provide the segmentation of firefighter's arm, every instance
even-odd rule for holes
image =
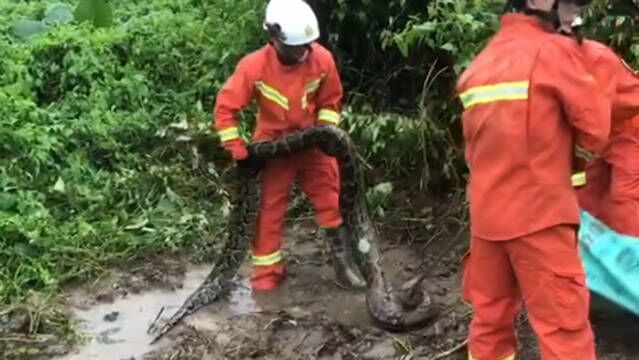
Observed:
[[[593,69],[589,69],[594,77],[597,84],[602,94],[611,105],[615,100],[617,93],[617,88],[619,69],[619,59],[612,53],[605,52],[595,60]]]
[[[327,53],[326,59],[327,67],[327,72],[318,90],[317,99],[317,106],[318,110],[317,119],[319,123],[338,125],[340,121],[341,104],[343,95],[343,89],[340,77],[334,60],[331,54]]]
[[[593,75],[588,71],[581,51],[570,39],[555,37],[540,49],[531,79],[534,83],[533,88],[549,90],[560,103],[569,122],[576,131],[576,145],[586,152],[599,152],[606,144],[609,138],[611,123],[611,103],[609,98],[602,93]]]
[[[218,134],[225,149],[230,152],[235,160],[244,160],[248,155],[245,142],[240,137],[239,132],[237,114],[249,104],[253,97],[254,93],[253,83],[248,68],[246,59],[242,59],[237,65],[232,75],[228,78],[216,97],[214,113],[214,123],[212,127]]]
[[[597,86],[604,97],[611,107],[615,100],[617,95],[617,89],[619,69],[619,61],[615,54],[611,51],[603,51],[593,62],[593,67],[588,69],[595,79]],[[577,166],[580,170],[585,169],[586,164],[595,159],[595,154],[592,152],[585,149],[578,144],[575,148],[575,154]]]
[[[615,110],[619,113],[619,117],[624,118],[632,118],[639,115],[639,73],[628,65],[622,58],[617,58],[619,71],[619,76],[620,80],[617,93],[617,97],[615,99]]]

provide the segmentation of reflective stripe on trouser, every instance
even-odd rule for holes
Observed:
[[[595,360],[594,336],[589,321],[589,293],[585,285],[585,275],[579,258],[575,228],[571,226],[555,226],[517,239],[504,241],[490,241],[472,237],[470,252],[464,262],[463,291],[464,297],[475,308],[469,331],[469,351],[476,360],[504,359],[516,352],[516,337],[514,329],[514,321],[521,308],[522,297],[532,326],[539,340],[542,360],[563,360],[568,359]]]
[[[252,254],[252,264],[255,266],[268,266],[276,264],[282,261],[282,254],[280,250],[278,250],[272,253],[264,255],[260,255]]]
[[[274,254],[281,249],[285,215],[289,204],[292,185],[296,175],[298,175],[301,189],[307,196],[314,208],[316,220],[321,227],[332,228],[339,226],[342,221],[339,211],[339,181],[337,165],[335,159],[315,150],[311,150],[285,158],[270,160],[261,176],[261,195],[260,210],[257,220],[256,236],[253,241],[253,255],[258,257]]]
[[[495,359],[493,360],[515,360],[515,355],[513,354],[508,356],[507,356],[503,358]],[[469,353],[468,355],[468,359],[471,360],[485,360],[483,359],[478,359],[473,357],[472,354]],[[489,359],[484,359],[487,360]]]

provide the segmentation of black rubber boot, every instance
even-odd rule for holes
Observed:
[[[343,226],[332,229],[326,229],[326,233],[330,246],[332,254],[332,259],[335,272],[336,280],[340,283],[351,288],[360,289],[366,288],[367,285],[365,280],[355,263],[350,247],[348,245],[348,234],[347,229]]]

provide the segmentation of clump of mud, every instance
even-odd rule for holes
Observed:
[[[435,359],[441,355],[452,354],[463,347],[465,338],[463,328],[458,322],[449,318],[440,320],[436,326],[439,330],[430,329],[428,334],[407,334],[395,336],[373,327],[346,325],[323,314],[301,317],[295,317],[283,312],[273,317],[242,316],[233,319],[217,332],[204,334],[192,329],[182,334],[177,348],[161,350],[153,354],[147,354],[144,359],[167,359],[172,357],[178,359],[314,359],[322,360],[395,359],[403,356],[408,359]]]

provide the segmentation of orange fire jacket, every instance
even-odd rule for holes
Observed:
[[[593,40],[584,40],[582,47],[588,68],[594,76],[601,89],[609,98],[612,102],[612,113],[611,136],[617,135],[633,129],[637,124],[633,120],[639,113],[639,75],[621,58],[611,49],[605,45]]]
[[[626,167],[626,165],[632,163],[632,159],[627,159],[629,155],[623,147],[618,148],[614,145],[617,139],[621,137],[627,138],[631,141],[639,144],[639,75],[620,57],[609,47],[596,41],[590,40],[583,40],[582,50],[589,69],[594,76],[601,90],[609,99],[612,103],[610,140],[601,155],[607,162],[616,164],[621,167]],[[583,181],[572,183],[577,186],[585,184],[586,179],[579,177]],[[621,142],[628,143],[628,139]]]
[[[340,120],[340,110],[343,93],[341,81],[332,54],[318,43],[313,43],[306,59],[301,63],[291,66],[282,65],[277,58],[276,50],[270,43],[247,55],[240,60],[234,72],[223,86],[217,97],[214,112],[214,128],[218,133],[225,148],[230,151],[237,160],[247,156],[244,141],[239,137],[237,113],[245,108],[256,97],[259,110],[253,138],[257,140],[268,140],[276,138],[295,130],[306,128],[322,122],[333,124],[338,124]]]
[[[465,156],[470,171],[469,190],[471,229],[474,236],[489,240],[509,240],[560,224],[579,224],[579,211],[577,197],[571,182],[574,149],[576,145],[593,152],[599,151],[605,146],[610,130],[610,103],[600,91],[593,76],[589,73],[578,45],[573,39],[556,34],[536,18],[517,13],[502,16],[500,29],[459,78],[457,88],[463,106],[462,123],[465,142]]]

